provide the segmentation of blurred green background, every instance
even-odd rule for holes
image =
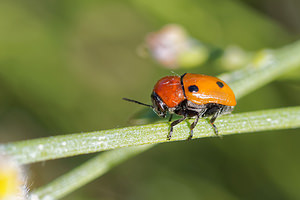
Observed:
[[[142,43],[146,34],[170,23],[180,24],[194,37],[208,44],[223,48],[233,44],[250,51],[279,47],[299,39],[300,27],[300,1],[294,0],[249,0],[245,1],[231,0],[148,0],[106,1],[50,0],[42,1],[0,0],[0,143],[62,134],[107,129],[128,126],[128,119],[143,108],[120,100],[123,96],[150,103],[150,94],[153,86],[160,77],[171,74],[171,70],[163,68],[150,59],[140,58],[136,52],[137,47]],[[115,168],[107,174],[64,198],[68,200],[99,199],[142,199],[146,200],[177,199],[300,199],[300,162],[299,129],[255,134],[238,135],[181,142],[161,144]],[[300,76],[295,75],[274,82],[239,100],[235,112],[239,112],[300,105]],[[27,167],[30,188],[35,188],[45,184],[95,155],[84,155],[76,157],[38,163]],[[188,72],[218,75],[220,70],[210,66],[190,69]],[[175,70],[180,74],[187,70]]]

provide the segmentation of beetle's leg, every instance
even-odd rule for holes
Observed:
[[[199,114],[195,116],[197,117],[196,118],[192,124],[191,123],[190,130],[190,137],[189,135],[188,140],[192,139],[193,135],[193,130],[197,124],[200,117],[200,114]]]
[[[218,136],[218,130],[214,123],[217,118],[220,114],[222,110],[223,109],[220,109],[216,112],[215,112],[210,120],[210,123],[212,126],[216,135]]]
[[[183,121],[187,118],[186,114],[184,117],[179,119],[172,122],[170,126],[170,130],[168,136],[168,140],[170,140],[172,136],[173,128],[173,127]]]
[[[172,120],[173,116],[173,114],[170,114],[169,122]]]

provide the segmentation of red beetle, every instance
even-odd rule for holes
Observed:
[[[218,135],[218,130],[214,123],[214,122],[218,116],[231,113],[236,103],[235,95],[229,86],[223,81],[215,77],[199,74],[186,73],[181,76],[167,76],[160,79],[156,84],[151,95],[152,105],[145,104],[131,99],[123,98],[125,100],[147,106],[153,109],[156,114],[160,117],[166,117],[167,112],[171,113],[170,122],[174,113],[183,117],[171,123],[168,139],[170,140],[172,136],[173,127],[186,119],[190,117],[196,117],[194,122],[190,125],[190,135],[188,139],[193,138],[193,130],[197,123],[200,117],[206,117],[211,116],[210,123],[212,126],[216,135]]]

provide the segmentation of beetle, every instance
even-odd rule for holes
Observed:
[[[173,132],[173,127],[188,118],[195,117],[194,121],[190,127],[190,135],[188,139],[193,138],[193,130],[198,122],[199,118],[212,116],[209,121],[216,135],[218,135],[218,130],[214,123],[218,116],[231,113],[236,105],[236,101],[235,96],[231,88],[223,81],[215,77],[199,74],[186,73],[181,76],[166,76],[160,79],[155,85],[151,94],[152,106],[135,100],[124,98],[123,99],[127,101],[150,107],[160,117],[166,117],[168,111],[171,115],[169,121],[171,121],[173,114],[181,115],[183,117],[174,121],[171,123],[169,133],[167,139],[170,140]]]

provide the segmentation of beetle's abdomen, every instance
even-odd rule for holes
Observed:
[[[187,100],[199,105],[203,105],[211,103],[214,103],[229,106],[234,106],[236,105],[236,101],[235,96],[233,92],[229,86],[223,81],[215,77],[200,74],[196,74],[186,73],[183,78],[183,82],[185,93]]]

